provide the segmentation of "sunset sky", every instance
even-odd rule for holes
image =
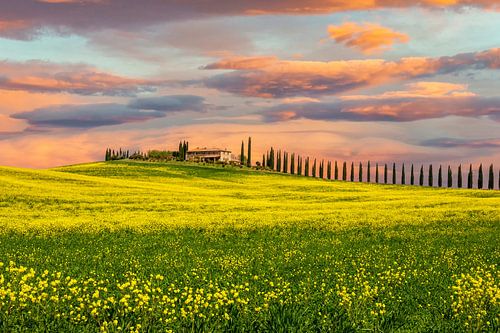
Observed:
[[[106,147],[130,149],[176,149],[179,140],[189,140],[190,147],[218,146],[238,152],[241,140],[252,135],[255,157],[271,146],[314,157],[353,161],[440,163],[500,163],[500,2],[496,0],[291,0],[287,1],[257,0],[1,0],[0,5],[0,165],[42,168],[103,159]]]

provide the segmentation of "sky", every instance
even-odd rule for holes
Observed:
[[[303,155],[334,160],[430,164],[500,164],[500,4],[498,0],[287,0],[181,0],[0,0],[0,165],[41,168],[103,160],[106,147],[146,151],[150,149],[176,149],[180,140],[188,140],[191,147],[217,146],[238,152],[241,142],[251,135],[254,156],[261,156],[270,146]]]

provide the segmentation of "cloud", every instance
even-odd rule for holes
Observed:
[[[493,120],[497,120],[500,113],[500,97],[480,97],[466,91],[465,86],[436,82],[421,82],[408,85],[409,90],[403,91],[388,92],[373,96],[343,96],[334,101],[326,102],[283,104],[260,111],[266,121],[285,121],[304,118],[308,119],[337,121],[341,120],[354,121],[373,121],[406,122],[426,119],[441,118],[449,116],[476,117],[486,116]]]
[[[457,72],[465,70],[494,69],[500,68],[500,48],[474,53],[465,53],[449,57],[431,58],[422,57],[402,58],[396,61],[390,61],[379,59],[335,61],[328,62],[312,61],[281,60],[275,57],[235,57],[224,59],[201,68],[213,70],[233,70],[228,73],[218,74],[203,81],[207,87],[239,95],[254,97],[271,98],[298,97],[316,97],[326,95],[333,95],[352,90],[383,84],[390,82]]]
[[[65,32],[75,32],[82,33],[107,29],[141,28],[171,21],[185,20],[218,16],[259,15],[302,15],[335,13],[335,12],[397,8],[419,7],[432,8],[451,8],[456,9],[470,7],[474,7],[497,11],[500,7],[497,0],[379,0],[361,1],[339,0],[298,0],[280,1],[258,0],[230,0],[208,1],[190,0],[176,1],[154,0],[141,1],[131,0],[16,0],[16,1],[0,1],[0,21],[15,22],[20,20],[27,23],[21,30],[11,26],[12,29],[0,31],[2,35],[17,38],[24,38],[47,28]]]
[[[490,148],[496,148],[500,147],[500,139],[469,139],[447,138],[436,138],[434,139],[426,140],[421,142],[420,145],[429,147],[448,148],[455,148],[459,147],[475,149]]]
[[[329,37],[340,44],[344,44],[345,46],[358,49],[366,54],[379,53],[388,50],[396,43],[407,43],[409,39],[408,35],[401,33],[380,25],[371,23],[359,24],[352,22],[346,22],[341,25],[336,26],[331,24],[328,28]]]
[[[202,97],[190,95],[174,95],[170,96],[166,96],[136,99],[125,105],[124,104],[110,103],[75,105],[59,105],[36,109],[32,111],[13,114],[10,118],[26,120],[28,124],[37,128],[53,127],[56,128],[91,128],[103,126],[119,125],[121,124],[146,121],[151,119],[164,117],[170,113],[183,111],[204,112],[206,105]]]
[[[60,64],[49,62],[33,60],[25,62],[4,61],[0,61],[0,90],[25,91],[39,93],[67,93],[83,95],[130,96],[138,93],[155,91],[159,85],[160,86],[164,83],[156,80],[152,80],[129,78],[99,71],[95,67],[83,64]]]

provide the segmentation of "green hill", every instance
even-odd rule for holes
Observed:
[[[143,331],[261,331],[265,332],[358,331],[499,331],[500,324],[500,192],[354,183],[324,180],[237,168],[180,163],[149,163],[116,161],[76,165],[47,170],[0,168],[0,331],[130,332]]]

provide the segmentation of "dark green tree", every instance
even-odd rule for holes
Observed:
[[[354,164],[355,163],[351,162],[351,166],[350,179],[351,182],[354,182]]]
[[[306,157],[305,162],[304,175],[307,177],[309,177],[309,157]]]
[[[315,158],[313,163],[312,170],[312,177],[316,177],[317,173],[316,172],[316,160]]]
[[[327,179],[331,180],[332,178],[332,166],[330,161],[328,161],[327,166]]]
[[[251,167],[252,166],[251,155],[252,148],[251,147],[251,137],[249,137],[248,140],[248,144],[247,151],[248,149],[247,156],[247,167]]]
[[[183,149],[184,147],[182,141],[180,141],[179,144],[178,156],[178,160],[182,161],[184,156],[184,152]]]
[[[388,169],[387,164],[384,164],[384,184],[387,184],[388,182]]]
[[[473,187],[473,175],[472,164],[470,164],[470,166],[468,176],[467,187],[468,189],[472,189]]]
[[[453,184],[453,178],[452,173],[451,166],[448,166],[448,172],[447,172],[448,174],[447,179],[448,177],[447,182],[448,188],[451,188]]]
[[[334,179],[337,180],[338,180],[338,174],[339,176],[338,172],[339,171],[338,169],[338,165],[336,160],[335,159],[334,172]]]
[[[240,159],[240,163],[243,167],[245,164],[245,155],[244,150],[245,152],[244,145],[244,141],[242,140],[241,144]]]
[[[419,181],[419,185],[422,186],[424,185],[424,169],[423,164],[420,169]]]
[[[458,188],[462,188],[463,184],[462,183],[462,170],[461,163],[458,168],[457,181],[457,186]]]
[[[401,180],[401,184],[404,185],[406,184],[406,181],[405,166],[403,162],[402,167]]]
[[[363,167],[361,162],[359,163],[358,176],[358,182],[363,182]]]
[[[371,170],[370,161],[368,161],[367,166],[367,182],[370,183],[371,181]]]
[[[189,150],[189,144],[187,140],[185,143],[184,156],[184,160],[187,160],[187,154]]]
[[[324,177],[324,161],[323,159],[320,163],[320,173],[319,178],[323,179]]]
[[[342,176],[342,180],[345,181],[347,180],[347,166],[345,160],[343,163]]]
[[[396,171],[396,167],[395,163],[393,163],[392,174],[392,184],[396,184],[396,179],[397,175]]]
[[[288,166],[289,162],[288,164],[289,155],[288,152],[285,151],[283,154],[283,173],[288,173],[288,169],[289,165]]]
[[[295,153],[291,153],[290,158],[290,172],[292,175],[295,174]]]
[[[264,153],[262,156],[262,167],[265,168],[266,166],[266,155],[268,155],[267,151],[265,155]]]
[[[478,189],[482,189],[483,187],[483,175],[482,164],[480,164],[478,172]]]
[[[378,162],[376,163],[375,176],[375,183],[377,183],[378,185],[379,181],[379,171]]]
[[[442,187],[443,183],[442,172],[442,168],[440,164],[438,171],[438,187]]]
[[[493,164],[491,164],[489,168],[488,186],[489,191],[494,189],[494,173]]]
[[[410,183],[411,185],[415,185],[414,172],[414,166],[412,162],[411,167]]]
[[[429,167],[428,182],[428,186],[433,186],[433,170],[432,163]]]
[[[297,165],[298,163],[297,173],[298,175],[302,175],[302,171],[303,167],[302,162],[303,164],[303,160],[302,156],[299,155],[298,158]]]

